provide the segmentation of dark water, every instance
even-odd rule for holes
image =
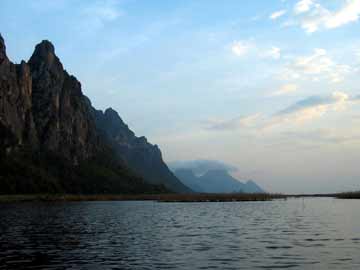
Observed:
[[[42,203],[0,204],[0,269],[275,269],[280,268],[303,269],[360,269],[360,200],[313,199],[312,198],[267,202],[193,203],[119,202]]]

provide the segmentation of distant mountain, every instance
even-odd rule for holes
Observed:
[[[179,169],[174,171],[174,173],[181,182],[185,185],[191,189],[196,192],[204,192],[203,188],[203,184],[201,183],[201,179],[195,175],[191,169]]]
[[[7,194],[16,193],[125,193],[164,192],[190,192],[190,190],[177,179],[162,160],[160,149],[155,145],[148,143],[145,137],[136,137],[114,110],[108,109],[104,112],[94,109],[89,99],[83,94],[80,82],[66,71],[56,54],[52,43],[45,40],[35,46],[35,50],[28,62],[23,61],[19,64],[12,63],[7,57],[5,42],[0,34],[0,193]]]
[[[244,190],[249,192],[250,193],[264,193],[265,191],[258,185],[253,181],[252,180],[248,180],[245,184],[245,186]]]
[[[196,176],[191,169],[177,169],[174,173],[182,182],[196,192],[211,193],[236,193],[240,192],[249,193],[264,193],[265,191],[261,188],[254,182],[250,180],[245,183],[243,183],[233,177],[225,170],[211,170],[200,176]]]

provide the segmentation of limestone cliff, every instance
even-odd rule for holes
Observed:
[[[88,98],[82,93],[81,84],[74,76],[69,75],[56,55],[54,46],[46,40],[37,45],[28,63],[13,64],[7,57],[5,43],[0,34],[0,192],[17,193],[27,191],[32,192],[54,191],[95,193],[144,192],[165,191],[164,186],[175,192],[185,192],[189,191],[169,170],[163,161],[158,147],[150,144],[144,137],[137,137],[124,123],[115,111],[108,109],[104,113],[93,108]],[[15,166],[20,166],[23,170],[16,170]]]

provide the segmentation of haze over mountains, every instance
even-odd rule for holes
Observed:
[[[236,167],[218,161],[210,160],[195,160],[193,161],[180,161],[169,163],[170,168],[173,170],[175,175],[187,186],[196,192],[207,193],[238,193],[242,192],[247,193],[262,193],[266,192],[253,181],[249,180],[244,183],[231,176],[229,172],[236,171]]]
[[[35,193],[52,192],[83,193],[134,193],[171,191],[180,192],[190,192],[189,188],[184,185],[172,174],[163,161],[160,149],[155,145],[150,144],[145,137],[136,137],[115,111],[110,108],[103,112],[93,108],[89,99],[83,94],[80,82],[66,71],[55,53],[55,49],[51,42],[45,40],[36,46],[35,50],[28,62],[23,61],[19,64],[14,64],[7,58],[5,42],[0,34],[0,193]]]

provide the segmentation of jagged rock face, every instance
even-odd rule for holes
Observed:
[[[64,70],[62,65],[55,53],[53,45],[48,41],[43,41],[37,45],[34,52],[29,61],[32,78],[32,110],[38,135],[43,149],[59,153],[65,157],[71,159],[76,163],[80,160],[86,159],[90,157],[95,153],[97,146],[97,137],[95,129],[95,124],[91,116],[89,107],[82,93],[81,85],[75,77],[71,76]]]
[[[49,41],[44,41],[37,45],[28,65],[23,61],[18,65],[11,63],[6,56],[6,49],[3,39],[0,39],[0,144],[5,151],[10,152],[22,146],[27,146],[33,149],[53,152],[76,164],[81,160],[87,159],[94,155],[100,147],[94,120],[91,115],[90,106],[86,98],[82,93],[80,84],[75,77],[69,75],[64,69],[55,52],[53,45]]]
[[[125,144],[135,138],[135,135],[122,120],[116,111],[109,107],[104,113],[99,110],[94,110],[94,116],[96,123],[97,128],[106,135],[106,138],[110,138],[118,144]]]
[[[97,127],[101,132],[103,137],[113,148],[119,157],[125,161],[132,169],[150,183],[155,184],[162,184],[171,190],[179,192],[189,192],[190,190],[175,177],[163,161],[161,152],[157,145],[150,144],[145,137],[136,137],[135,135],[122,120],[116,111],[110,108],[104,112],[95,110],[93,112]]]
[[[29,66],[23,61],[18,65],[11,63],[6,56],[6,48],[2,38],[0,35],[0,144],[1,150],[9,152],[13,150],[18,146],[25,144],[31,144],[35,148],[38,144],[36,136],[36,132],[31,111],[32,105],[31,101],[32,89],[32,80]]]

